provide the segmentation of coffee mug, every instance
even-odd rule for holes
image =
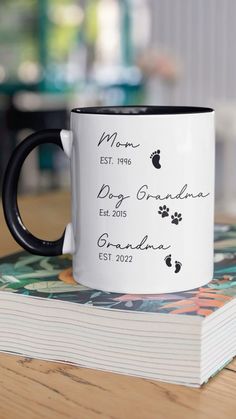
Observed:
[[[120,107],[75,108],[71,111],[71,131],[56,129],[37,132],[25,139],[15,150],[8,164],[3,185],[3,203],[5,218],[11,233],[19,244],[31,253],[50,256],[68,253],[73,253],[73,275],[76,281],[91,288],[120,293],[165,293],[183,291],[204,285],[212,279],[213,273],[214,180],[215,143],[214,134],[214,113],[213,109],[197,107],[128,106]],[[32,235],[23,224],[17,204],[17,185],[23,162],[33,148],[43,143],[52,143],[61,147],[70,159],[72,192],[72,220],[59,240],[53,241],[41,240]]]

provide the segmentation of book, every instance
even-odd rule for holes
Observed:
[[[72,275],[71,259],[69,255],[54,257],[41,257],[22,252],[5,257],[0,260],[0,351],[17,354],[28,357],[74,364],[84,367],[192,386],[199,386],[206,382],[229,362],[234,358],[236,349],[236,225],[215,225],[215,259],[214,279],[205,286],[188,291],[168,294],[152,294],[148,295],[113,293],[88,288],[75,282]]]

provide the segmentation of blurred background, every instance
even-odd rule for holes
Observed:
[[[55,0],[0,0],[0,177],[1,181],[7,161],[16,144],[32,131],[48,128],[69,128],[69,109],[77,106],[143,104],[212,106],[216,109],[216,210],[236,214],[236,79],[236,56],[235,52],[236,26],[236,0]],[[24,165],[19,187],[20,193],[36,193],[69,186],[68,162],[63,153],[55,147],[48,145],[34,151]]]

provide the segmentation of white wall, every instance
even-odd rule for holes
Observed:
[[[236,0],[149,0],[152,11],[152,44],[161,49],[165,49],[180,62],[182,69],[179,80],[171,87],[162,88],[160,98],[160,85],[156,84],[156,94],[160,101],[175,104],[187,104],[212,105],[217,101],[236,98]]]

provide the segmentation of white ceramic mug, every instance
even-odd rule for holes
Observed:
[[[214,110],[207,108],[187,107],[129,106],[122,107],[78,108],[71,111],[71,130],[46,130],[31,135],[17,147],[11,158],[5,175],[3,191],[3,202],[5,217],[10,230],[17,241],[30,252],[43,255],[57,255],[63,253],[73,253],[73,273],[75,280],[86,286],[107,291],[126,293],[161,293],[181,291],[201,286],[212,280],[213,270],[214,167],[215,156],[214,119]],[[71,163],[72,197],[72,223],[68,225],[62,237],[54,242],[40,240],[27,231],[21,220],[17,204],[17,184],[21,167],[26,157],[33,148],[41,143],[54,143],[61,146],[70,159]]]

